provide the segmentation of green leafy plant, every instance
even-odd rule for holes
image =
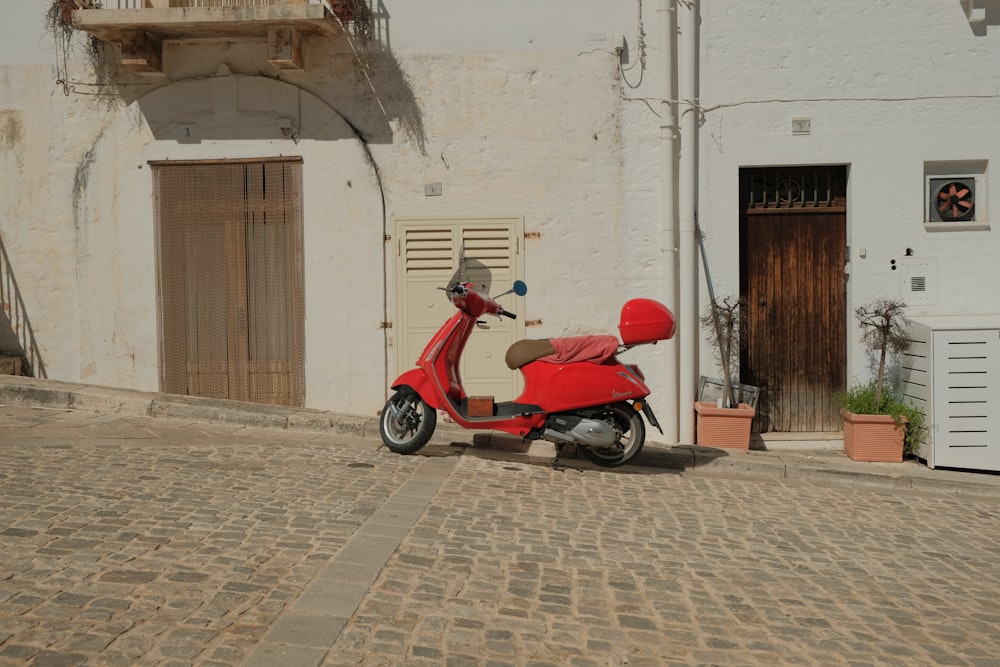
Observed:
[[[905,426],[904,437],[904,455],[915,455],[924,431],[924,415],[918,410],[902,402],[891,389],[879,388],[876,380],[873,379],[866,383],[857,385],[837,395],[840,407],[855,414],[878,415],[891,415],[898,426]]]
[[[63,87],[64,94],[68,95],[72,93],[93,95],[102,97],[111,108],[117,106],[121,99],[115,88],[116,72],[115,59],[106,54],[106,44],[93,35],[88,35],[82,42],[77,40],[79,29],[73,24],[73,13],[78,10],[102,9],[105,3],[100,0],[53,0],[46,11],[45,28],[55,38],[57,55],[56,69],[57,83]],[[70,69],[71,55],[79,47],[84,48],[84,53],[92,68],[97,80],[94,84],[71,80]]]
[[[914,454],[923,433],[925,416],[916,409],[903,403],[894,384],[888,384],[887,379],[890,356],[905,350],[909,345],[905,324],[905,304],[895,300],[880,298],[857,308],[855,313],[860,329],[860,340],[867,350],[877,357],[875,378],[865,383],[856,385],[837,396],[840,407],[855,414],[880,415],[891,415],[898,426],[905,422],[904,454]]]

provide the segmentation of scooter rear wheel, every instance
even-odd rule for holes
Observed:
[[[581,447],[583,454],[593,463],[602,467],[616,467],[624,464],[636,456],[642,449],[645,438],[645,426],[640,413],[627,403],[618,403],[607,406],[591,416],[591,418],[604,420],[612,425],[620,433],[617,441],[608,447]]]
[[[380,419],[380,434],[384,443],[391,451],[401,454],[411,454],[419,450],[430,440],[436,425],[437,413],[416,392],[406,387],[397,391],[386,403]]]

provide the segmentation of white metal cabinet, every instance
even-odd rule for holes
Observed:
[[[918,317],[910,319],[911,346],[903,355],[902,372],[905,401],[924,412],[927,431],[917,454],[931,466],[993,471],[1000,471],[1000,329],[1000,315]]]

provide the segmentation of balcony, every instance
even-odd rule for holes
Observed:
[[[170,40],[216,39],[229,40],[266,41],[268,45],[268,62],[281,69],[302,69],[301,42],[306,37],[335,38],[341,34],[344,23],[355,20],[359,11],[366,11],[366,6],[358,0],[58,0],[69,15],[73,26],[103,41],[122,45],[122,66],[135,71],[162,71],[162,42]]]

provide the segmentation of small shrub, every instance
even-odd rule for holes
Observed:
[[[745,333],[747,322],[746,302],[731,295],[710,301],[700,320],[703,327],[708,331],[710,339],[714,346],[716,358],[720,364],[723,374],[723,407],[732,408],[738,407],[733,387],[734,377],[738,377],[740,345],[741,336]]]
[[[849,391],[838,394],[837,399],[841,408],[856,414],[879,415],[892,415],[898,427],[905,422],[904,443],[904,455],[915,456],[924,432],[924,415],[918,410],[904,403],[887,387],[880,392],[877,381],[873,379],[867,383],[852,387]]]

